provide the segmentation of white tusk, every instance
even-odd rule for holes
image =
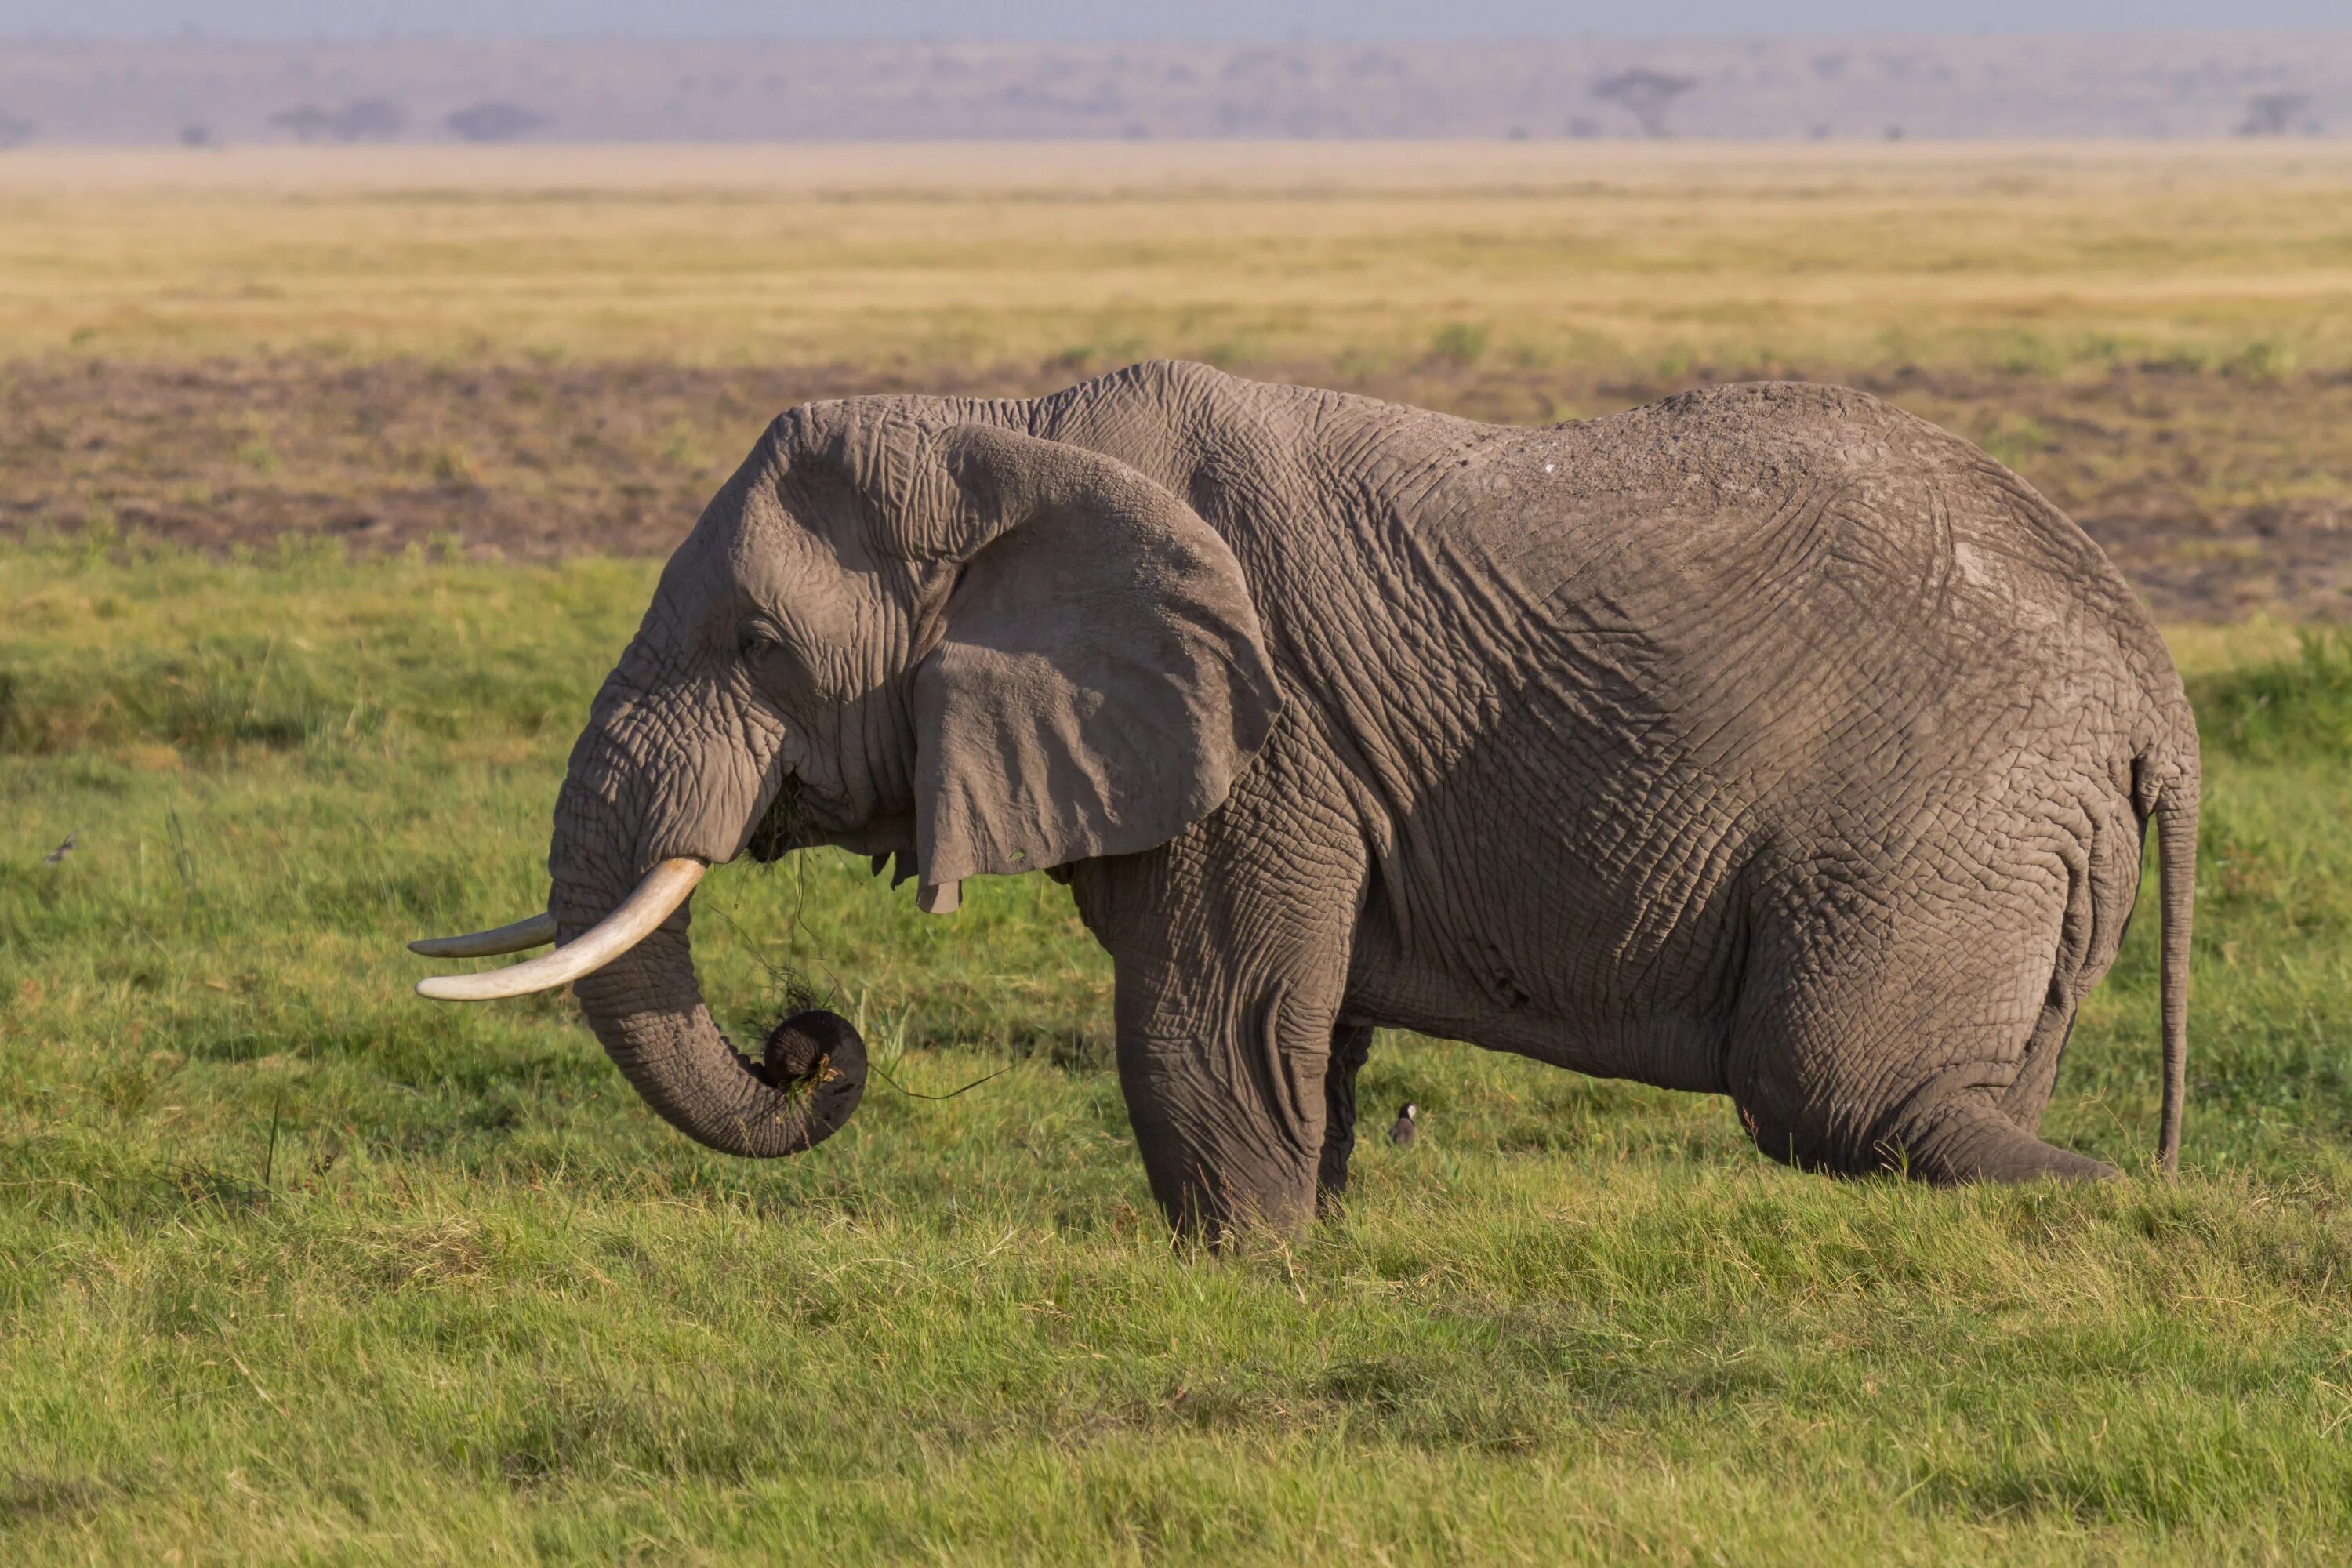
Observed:
[[[470,934],[440,938],[421,939],[408,943],[410,951],[430,958],[466,958],[491,956],[548,945],[556,941],[557,928],[552,915],[544,912],[504,926]]]
[[[652,869],[625,900],[590,930],[542,957],[478,973],[428,977],[416,985],[417,994],[431,999],[451,1001],[491,1000],[556,989],[603,967],[644,940],[688,898],[709,868],[703,861],[683,858],[665,860]]]

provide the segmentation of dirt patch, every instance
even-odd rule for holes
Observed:
[[[365,553],[425,544],[535,560],[583,552],[667,553],[775,412],[809,399],[898,389],[1024,395],[1051,390],[1103,367],[1075,363],[912,372],[843,366],[702,369],[652,363],[372,363],[293,359],[167,366],[112,362],[21,363],[0,371],[0,534],[116,526],[209,549],[267,543],[287,534],[335,536]],[[1921,371],[1783,372],[1856,384],[1981,443],[2053,497],[2097,538],[2162,616],[2220,621],[2262,611],[2296,619],[2352,619],[2352,376],[2247,377],[2145,366],[2084,380]],[[1253,374],[1327,384],[1493,419],[1534,423],[1592,416],[1731,376],[1701,367],[1648,381],[1609,380],[1559,369],[1439,362],[1253,367]]]
[[[12,366],[0,382],[0,529],[12,533],[113,525],[207,549],[265,543],[289,533],[335,535],[366,553],[434,542],[536,560],[579,552],[667,552],[775,412],[801,401],[875,388],[875,378],[831,371],[704,372],[652,364],[439,366],[404,361],[346,366],[310,359],[163,366],[118,363]]]

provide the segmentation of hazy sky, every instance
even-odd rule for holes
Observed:
[[[1740,36],[1830,33],[2352,27],[2352,0],[1192,0],[1143,4],[1108,0],[0,0],[0,35],[151,36],[193,27],[215,35],[271,37],[430,33],[487,36],[723,35],[781,37],[939,37],[1022,39],[1265,38],[1449,38]]]

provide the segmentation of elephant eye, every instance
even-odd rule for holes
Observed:
[[[764,623],[756,620],[744,622],[739,628],[737,636],[739,654],[747,660],[756,660],[763,656],[780,650],[783,645],[774,629]]]
[[[761,617],[745,621],[738,629],[737,642],[745,672],[760,689],[774,694],[803,688],[810,676],[800,651],[772,622]]]

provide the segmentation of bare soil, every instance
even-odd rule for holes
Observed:
[[[776,412],[807,399],[899,389],[1030,395],[1105,367],[1064,362],[1033,366],[887,370],[836,365],[706,369],[659,363],[351,363],[306,358],[173,365],[56,359],[0,366],[0,536],[116,527],[213,551],[266,544],[288,534],[333,536],[365,554],[430,543],[475,554],[542,560],[576,552],[665,553],[688,531],[704,502]],[[2160,616],[2221,622],[2260,613],[2297,620],[2352,620],[2352,375],[2254,376],[2137,366],[2084,380],[1918,370],[1813,374],[1863,386],[1983,444],[2063,505],[2107,550]],[[1432,362],[1409,364],[1250,366],[1250,374],[1318,383],[1491,419],[1534,422],[1588,416],[1730,376],[1700,367],[1648,381],[1609,381],[1561,369]]]

